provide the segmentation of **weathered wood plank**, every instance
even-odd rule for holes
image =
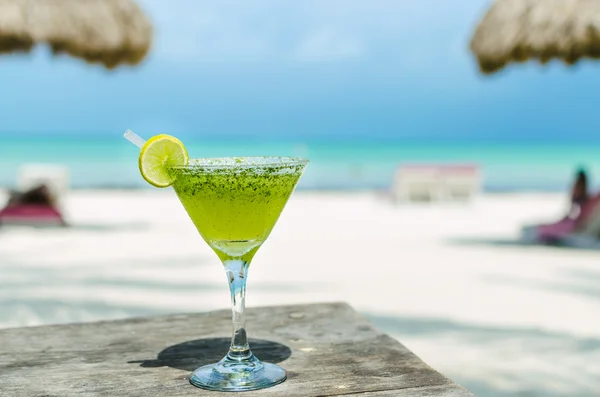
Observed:
[[[216,392],[208,392],[191,386],[186,379],[190,371],[202,365],[218,361],[227,352],[230,327],[230,311],[225,310],[209,313],[132,319],[116,321],[23,328],[0,330],[0,396],[51,397],[76,396],[214,396]],[[280,386],[253,392],[245,392],[243,396],[374,396],[416,396],[464,397],[472,395],[429,367],[394,339],[372,328],[369,323],[344,303],[324,304],[248,309],[248,330],[251,337],[251,347],[258,357],[266,361],[279,363],[288,370],[289,379]]]
[[[473,396],[470,394],[465,394],[465,389],[457,385],[445,385],[441,386],[436,386],[428,387],[381,391],[360,393],[358,395],[360,397],[392,397],[390,396],[399,397],[456,397]],[[344,394],[337,397],[345,397],[358,396],[356,394]]]

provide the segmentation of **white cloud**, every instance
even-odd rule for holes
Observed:
[[[364,53],[365,49],[363,44],[359,39],[335,31],[331,29],[323,29],[308,34],[300,43],[297,48],[292,54],[294,58],[303,61],[335,61],[359,57]]]
[[[249,59],[260,59],[269,55],[268,36],[262,32],[247,25],[247,21],[241,19],[240,10],[231,11],[226,1],[220,6],[204,1],[179,0],[166,2],[162,0],[145,0],[142,4],[151,16],[156,27],[154,56],[176,62],[197,61],[241,61]]]
[[[467,41],[468,32],[473,26],[485,0],[471,0],[458,3],[438,0],[305,0],[301,2],[274,0],[255,0],[251,2],[236,0],[207,1],[203,0],[140,0],[141,4],[154,19],[156,30],[156,43],[153,55],[161,59],[176,62],[220,61],[229,62],[260,61],[277,62],[298,61],[324,62],[354,59],[365,55],[390,60],[415,62],[412,54],[438,59],[440,52],[448,52],[446,46],[459,39]]]

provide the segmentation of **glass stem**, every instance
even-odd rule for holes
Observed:
[[[249,266],[249,262],[239,259],[229,259],[223,261],[225,268],[229,284],[232,304],[232,311],[233,333],[230,347],[227,359],[240,361],[249,359],[252,355],[249,346],[245,328],[245,303],[246,281]]]

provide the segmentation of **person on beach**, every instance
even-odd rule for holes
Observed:
[[[586,171],[580,167],[576,174],[575,182],[573,185],[571,192],[571,205],[569,213],[567,217],[574,219],[578,217],[581,213],[582,208],[589,199],[590,198],[588,190],[588,179]]]
[[[540,225],[535,228],[535,234],[538,240],[544,242],[557,242],[562,238],[580,229],[589,219],[600,199],[600,194],[590,197],[588,183],[588,177],[586,171],[580,168],[577,172],[571,191],[570,200],[570,207],[567,215],[558,221],[553,223]]]
[[[5,224],[24,224],[39,225],[56,224],[62,226],[68,226],[57,207],[56,200],[54,196],[46,185],[42,184],[24,192],[11,192],[8,202],[4,208],[0,210],[0,225]]]
[[[26,191],[22,193],[16,192],[12,192],[8,202],[8,206],[21,205],[38,205],[54,207],[55,205],[55,200],[53,196],[47,186],[42,184],[32,189]]]

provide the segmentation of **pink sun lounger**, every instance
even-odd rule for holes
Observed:
[[[60,212],[56,209],[50,206],[43,205],[21,204],[8,206],[1,210],[0,211],[0,225],[16,225],[39,226],[65,226],[66,224]]]

